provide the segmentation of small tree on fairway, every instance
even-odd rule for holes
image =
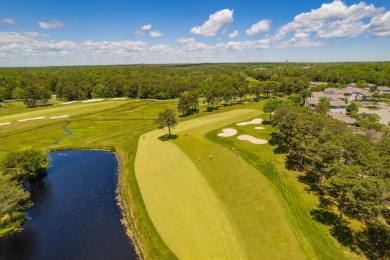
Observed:
[[[155,122],[158,126],[158,129],[164,129],[164,127],[168,127],[169,131],[169,136],[171,136],[171,127],[173,128],[177,125],[176,116],[175,112],[169,109],[168,109],[161,113],[160,113],[155,121]]]

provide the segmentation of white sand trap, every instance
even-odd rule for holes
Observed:
[[[36,120],[40,120],[45,118],[45,116],[40,117],[30,118],[18,120],[18,122],[22,122]]]
[[[263,121],[263,119],[257,118],[255,119],[254,119],[251,121],[238,123],[235,125],[242,126],[248,125],[251,124],[261,124]]]
[[[49,118],[51,119],[55,119],[66,118],[70,116],[68,115],[63,115],[59,116],[53,116]]]
[[[112,100],[126,100],[126,98],[112,98]]]
[[[229,137],[233,136],[237,134],[237,130],[230,128],[225,128],[227,129],[223,129],[222,132],[223,133],[218,133],[217,135],[221,137]]]
[[[11,122],[3,122],[5,123],[0,123],[0,126],[7,125],[11,124]]]
[[[266,128],[262,127],[256,127],[253,129],[258,130],[264,130]]]
[[[241,135],[237,137],[240,140],[248,141],[254,144],[266,144],[267,142],[267,140],[255,138],[255,137],[248,135]]]
[[[96,102],[100,102],[104,100],[105,99],[91,99],[87,100],[81,102],[83,103],[87,103]]]
[[[71,101],[62,103],[60,104],[65,105],[71,104],[76,102],[78,101]]]

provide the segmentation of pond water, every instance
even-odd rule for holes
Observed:
[[[49,153],[51,163],[46,177],[31,186],[31,196],[34,206],[26,212],[29,220],[25,223],[23,231],[0,240],[0,259],[110,259],[138,259],[133,247],[125,232],[125,227],[120,223],[121,213],[116,200],[116,187],[118,179],[117,173],[118,163],[115,157],[110,152],[102,151],[62,151]]]

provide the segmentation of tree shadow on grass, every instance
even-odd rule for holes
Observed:
[[[308,171],[305,175],[298,176],[298,181],[307,185],[308,187],[308,191],[313,192],[320,195],[321,191],[318,186],[317,181],[318,183],[318,177],[316,173],[312,171]],[[287,161],[286,164],[288,163]]]
[[[324,209],[315,209],[311,211],[310,210],[310,214],[313,218],[316,221],[326,225],[337,225],[338,221],[338,216],[334,213]]]
[[[191,109],[189,110],[185,113],[179,116],[180,118],[181,116],[181,118],[190,116],[199,112],[199,110],[197,109]]]
[[[219,109],[219,107],[209,107],[203,112],[212,112]]]
[[[174,140],[178,138],[178,135],[173,135],[171,135],[167,134],[163,135],[157,138],[160,139],[158,140],[165,142],[163,141]]]
[[[342,224],[340,228],[336,225],[333,226],[330,230],[331,235],[336,238],[338,242],[345,246],[348,246],[351,250],[356,251],[355,240],[355,238],[352,229],[346,225]]]
[[[337,239],[339,243],[350,248],[355,251],[356,250],[355,241],[354,235],[352,229],[347,225],[347,221],[343,220],[341,227],[338,226],[339,222],[339,216],[333,212],[329,211],[325,209],[316,209],[309,212],[313,219],[320,223],[331,227],[330,229],[330,233],[333,237]]]

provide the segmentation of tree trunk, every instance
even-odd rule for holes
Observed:
[[[8,212],[8,215],[9,213],[11,224],[13,222],[12,211]]]
[[[169,132],[169,136],[171,136],[171,128],[172,127],[168,126]]]
[[[343,213],[344,200],[345,196],[343,193],[340,197],[338,205],[339,213],[339,219],[338,228],[338,232],[341,232],[342,223]]]

